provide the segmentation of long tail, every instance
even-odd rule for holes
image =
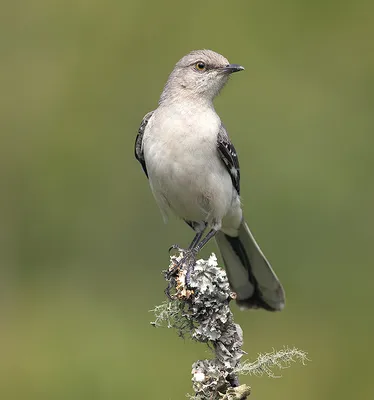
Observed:
[[[243,308],[263,308],[269,311],[279,311],[283,309],[285,304],[285,296],[283,288],[276,275],[255,240],[244,220],[243,220],[239,229],[239,233],[237,237],[232,237],[227,235],[220,231],[216,235],[216,240],[225,264],[228,277],[232,290],[236,292],[238,305]]]

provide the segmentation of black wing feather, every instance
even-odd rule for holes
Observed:
[[[147,113],[143,119],[139,128],[135,143],[135,157],[140,163],[142,167],[144,172],[148,179],[148,175],[145,161],[143,148],[142,144],[144,132],[149,120],[151,117],[154,111],[150,111],[152,112]]]
[[[238,156],[234,146],[231,142],[228,135],[226,129],[222,123],[217,139],[217,145],[219,154],[227,169],[228,173],[229,173],[234,187],[240,196],[240,170]]]

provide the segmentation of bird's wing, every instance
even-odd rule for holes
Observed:
[[[145,161],[143,148],[142,144],[144,132],[147,125],[154,111],[151,111],[145,115],[142,121],[138,130],[138,133],[136,137],[135,146],[135,157],[140,163],[146,176],[148,177],[148,175]]]
[[[217,144],[218,152],[227,170],[230,175],[233,185],[239,196],[240,194],[240,172],[238,156],[234,146],[231,142],[227,132],[223,124],[222,123],[217,137]]]

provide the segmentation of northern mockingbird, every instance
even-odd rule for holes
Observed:
[[[243,218],[240,197],[240,171],[237,153],[224,126],[214,108],[213,101],[225,84],[232,73],[244,70],[242,66],[229,63],[225,57],[210,50],[197,50],[188,54],[178,61],[168,79],[160,98],[158,108],[146,114],[140,126],[135,145],[135,154],[149,180],[151,190],[166,222],[170,210],[184,220],[195,232],[195,236],[190,246],[186,252],[193,260],[198,251],[214,236],[223,258],[232,290],[236,292],[238,304],[243,308],[263,308],[270,311],[282,310],[285,300],[283,289],[277,277],[260,249]],[[203,238],[203,233],[209,227],[207,235]]]

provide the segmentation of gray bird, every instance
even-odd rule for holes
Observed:
[[[146,114],[140,126],[135,145],[135,154],[149,180],[152,192],[166,222],[170,211],[185,221],[195,232],[195,236],[186,253],[194,257],[211,238],[215,238],[223,258],[231,288],[236,293],[239,306],[243,308],[263,308],[270,311],[282,310],[285,303],[284,291],[281,284],[255,240],[243,218],[240,197],[240,171],[237,153],[220,118],[214,109],[213,100],[224,86],[232,73],[244,70],[242,66],[229,63],[225,57],[211,50],[198,50],[191,52],[178,61],[168,79],[160,98],[158,108]],[[203,239],[203,233],[209,228],[207,235]]]

